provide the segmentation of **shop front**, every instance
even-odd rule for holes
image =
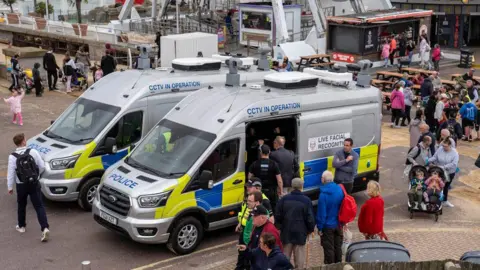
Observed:
[[[332,56],[334,61],[351,63],[356,62],[362,59],[368,59],[374,61],[380,60],[380,53],[383,42],[392,35],[400,36],[407,40],[413,40],[418,44],[419,37],[422,33],[429,32],[431,11],[421,10],[412,10],[406,11],[398,10],[394,10],[387,13],[384,11],[333,17],[328,17],[328,31],[327,50]]]
[[[433,11],[432,20],[432,30],[429,36],[432,44],[438,44],[442,47],[457,48],[464,46],[480,46],[480,8],[479,1],[470,1],[466,4],[459,1],[447,0],[439,1],[434,4],[419,0],[409,0],[406,4],[404,0],[395,0],[391,3],[398,8],[405,10],[409,10],[413,8],[431,10]]]

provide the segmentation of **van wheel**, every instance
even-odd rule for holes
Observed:
[[[87,180],[81,187],[79,192],[79,196],[77,201],[79,205],[83,210],[87,211],[91,211],[94,198],[95,198],[98,186],[100,182],[100,178],[98,177],[92,177]]]
[[[167,247],[173,252],[178,255],[182,255],[190,253],[195,250],[198,245],[201,241],[204,233],[203,226],[200,221],[193,217],[185,217],[175,224],[174,228],[170,236],[169,242],[167,243]]]

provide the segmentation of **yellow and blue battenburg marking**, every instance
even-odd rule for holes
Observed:
[[[85,176],[89,173],[96,170],[105,170],[113,164],[127,156],[130,152],[130,148],[125,149],[113,154],[98,156],[90,157],[91,153],[95,150],[97,146],[95,142],[91,142],[85,146],[85,150],[74,153],[74,155],[81,154],[77,161],[74,168],[68,169],[65,172],[65,179],[71,179],[80,178]]]
[[[304,180],[304,188],[306,189],[319,186],[321,185],[321,177],[324,171],[328,170],[334,173],[335,169],[332,164],[333,160],[333,156],[331,156],[313,160],[305,161],[300,164],[300,173]],[[357,174],[360,174],[368,172],[375,171],[378,158],[378,145],[371,145],[363,147],[353,149],[359,156],[359,160],[357,170]],[[309,171],[304,172],[303,168],[309,168]]]

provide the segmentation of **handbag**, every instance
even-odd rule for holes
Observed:
[[[480,156],[479,154],[476,161],[475,159],[475,166],[477,166],[477,168],[480,168]]]

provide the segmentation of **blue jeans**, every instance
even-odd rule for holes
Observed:
[[[41,188],[39,183],[35,184],[16,184],[17,195],[18,211],[18,227],[26,227],[26,212],[27,200],[28,196],[29,196],[37,214],[37,218],[40,225],[42,232],[45,228],[49,228],[45,209],[42,200]]]
[[[408,54],[408,58],[410,63],[411,63],[413,58],[413,53],[414,55],[413,51],[410,51]]]

